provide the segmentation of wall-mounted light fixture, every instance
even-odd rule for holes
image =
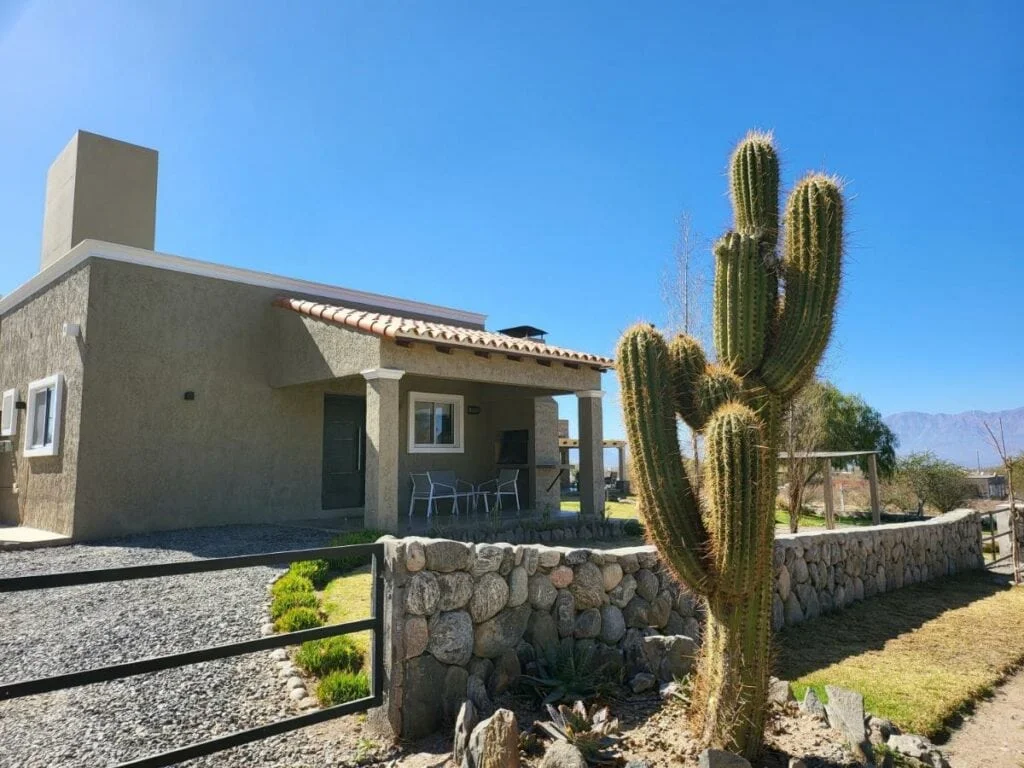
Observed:
[[[63,335],[72,338],[78,338],[81,334],[81,325],[77,323],[64,322],[62,326],[62,331]]]
[[[186,391],[184,394],[184,400],[189,401],[195,401],[195,391]]]
[[[477,405],[469,405],[466,409],[468,415],[479,415],[481,412],[481,407]]]

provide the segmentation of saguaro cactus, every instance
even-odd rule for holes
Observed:
[[[713,329],[718,361],[710,364],[698,340],[682,334],[669,342],[650,325],[629,328],[619,343],[617,366],[641,512],[650,538],[679,579],[703,596],[707,610],[707,624],[692,698],[691,719],[696,732],[708,746],[735,750],[753,759],[762,746],[769,670],[772,599],[772,556],[779,420],[783,407],[811,377],[829,338],[840,279],[844,203],[838,182],[832,177],[812,173],[799,181],[789,197],[782,223],[783,247],[779,258],[779,160],[770,134],[750,133],[737,147],[731,158],[731,191],[735,229],[716,242]],[[705,455],[701,499],[684,466],[677,437],[676,415],[704,436]]]

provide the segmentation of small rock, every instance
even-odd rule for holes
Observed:
[[[494,711],[493,705],[487,692],[485,683],[481,678],[475,675],[470,675],[467,684],[467,699],[472,702],[478,717],[486,717]]]
[[[890,749],[903,755],[919,761],[925,765],[934,768],[947,768],[948,763],[937,748],[929,741],[923,737],[912,734],[892,734],[886,742],[886,746]]]
[[[592,608],[600,608],[606,598],[605,596],[604,583],[601,569],[592,562],[585,562],[576,567],[573,580],[569,587],[575,600],[576,607],[581,610]]]
[[[307,697],[307,693],[304,687],[302,688],[292,688],[289,692],[289,698],[293,701],[297,702]]]
[[[470,572],[473,577],[479,577],[487,573],[499,570],[504,556],[504,550],[499,546],[492,544],[480,544],[476,546],[476,556],[472,564]]]
[[[301,709],[308,710],[318,708],[319,704],[316,698],[308,696],[298,701],[298,707]]]
[[[770,677],[769,684],[768,699],[770,703],[783,706],[793,699],[789,681],[783,680],[774,677]]]
[[[415,574],[411,579],[407,588],[406,597],[406,609],[408,613],[416,615],[429,615],[435,612],[440,598],[440,589],[437,577],[432,571],[422,571]]]
[[[791,757],[788,764],[788,768],[807,768],[807,764],[804,760],[799,758]]]
[[[540,567],[548,568],[552,568],[558,565],[561,559],[561,553],[558,549],[542,548],[538,553],[538,563]]]
[[[478,722],[476,711],[472,701],[466,700],[462,704],[458,712],[455,725],[453,743],[453,760],[457,766],[462,764],[471,734]]]
[[[428,624],[426,618],[421,616],[410,616],[405,623],[405,632],[404,636],[405,644],[405,659],[412,658],[421,654],[427,649],[429,637],[429,633]]]
[[[634,694],[639,694],[648,691],[654,688],[657,681],[654,675],[642,672],[633,676],[630,682],[630,687]]]
[[[268,636],[274,634],[274,625],[271,623],[266,623],[261,626],[260,631],[261,636]]]
[[[420,571],[426,566],[426,558],[424,548],[422,542],[416,540],[407,542],[406,549],[406,558],[405,565],[407,570],[411,573]]]
[[[576,747],[564,741],[555,741],[547,749],[540,763],[540,768],[587,768],[587,763],[581,751]]]
[[[431,619],[429,626],[428,651],[440,661],[449,664],[466,665],[473,654],[474,628],[469,614],[464,611],[452,611],[438,614]]]
[[[605,591],[609,592],[619,585],[623,577],[623,571],[621,566],[617,563],[610,563],[602,566],[602,578]]]
[[[726,751],[714,749],[706,749],[700,753],[698,762],[699,768],[750,768],[750,763],[745,758]]]
[[[478,723],[471,733],[462,763],[462,768],[518,768],[520,764],[519,749],[519,732],[514,714],[509,709],[499,709],[490,717]]]
[[[552,583],[557,589],[562,589],[567,587],[573,582],[573,573],[572,569],[566,566],[558,566],[552,570],[549,576]]]
[[[674,697],[682,691],[682,686],[677,681],[673,681],[662,684],[659,689],[659,693],[663,700],[668,700]]]
[[[812,688],[808,688],[805,694],[803,701],[800,706],[801,710],[810,715],[823,719],[827,718],[825,708],[820,699]]]
[[[470,563],[470,555],[472,551],[472,545],[467,545],[463,543],[447,540],[433,540],[424,544],[426,563],[430,571],[446,573],[465,569]]]
[[[487,620],[493,617],[507,605],[509,594],[509,588],[505,579],[496,573],[488,572],[477,581],[472,596],[469,601],[469,612],[474,622],[479,623]]]
[[[525,567],[520,565],[513,568],[508,577],[509,588],[508,607],[516,607],[524,603],[529,598],[528,587],[528,575]]]
[[[467,684],[469,675],[464,667],[452,665],[448,667],[445,673],[441,702],[445,722],[449,723],[455,720],[461,706],[467,699]]]
[[[299,677],[296,676],[288,678],[286,682],[286,687],[289,689],[301,689],[305,690],[305,682]]]
[[[513,649],[509,649],[497,659],[494,665],[494,670],[488,682],[489,692],[493,695],[498,696],[517,682],[521,673],[521,668],[517,652]]]
[[[885,744],[887,740],[894,732],[894,728],[892,722],[887,719],[872,716],[867,718],[867,725],[869,733],[869,741],[874,745]]]
[[[287,652],[284,648],[278,648],[271,652],[270,656],[272,660],[277,661],[285,661],[288,659]]]
[[[863,696],[857,692],[835,686],[825,686],[828,699],[825,709],[830,726],[840,731],[853,750],[856,757],[866,762],[873,762],[873,754],[870,742],[868,741],[865,723]]]
[[[595,608],[591,608],[584,611],[577,616],[574,629],[574,635],[577,639],[594,638],[598,636],[601,632],[602,622],[602,612]],[[614,606],[607,606],[613,609]]]
[[[636,592],[639,596],[649,602],[653,601],[657,595],[659,586],[658,578],[649,570],[645,569],[640,569],[635,575],[637,585]]]

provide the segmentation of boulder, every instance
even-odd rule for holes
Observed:
[[[464,667],[452,665],[448,667],[445,676],[442,703],[446,722],[451,722],[456,719],[461,707],[467,700],[467,685],[469,675]]]
[[[483,679],[476,675],[470,675],[467,680],[467,684],[466,695],[468,700],[472,702],[477,713],[478,717],[485,717],[491,714],[495,710],[486,688],[486,685]]]
[[[407,541],[405,552],[406,553],[405,564],[406,570],[411,573],[420,571],[426,566],[426,558],[423,543],[415,540]]]
[[[465,700],[459,709],[455,725],[453,741],[453,761],[458,767],[462,764],[471,733],[477,724],[478,720],[474,705],[471,701]]]
[[[699,754],[698,763],[699,768],[751,768],[749,761],[738,755],[718,749],[706,749]]]
[[[514,714],[509,709],[499,709],[490,717],[478,723],[471,733],[462,763],[462,768],[519,768],[520,763],[519,750],[519,732]]]
[[[773,677],[769,679],[768,699],[770,703],[782,706],[793,700],[793,697],[789,681],[783,680]]]
[[[522,562],[518,563],[525,568],[528,577],[534,575],[539,564],[539,552],[535,547],[529,546],[524,546],[520,545],[517,549],[516,557],[520,557]]]
[[[576,604],[575,599],[570,590],[559,590],[554,606],[554,615],[559,636],[562,637],[567,637],[572,635],[575,629],[576,609]]]
[[[932,768],[948,768],[948,763],[937,748],[929,741],[923,737],[911,734],[893,734],[886,740],[886,746],[891,750],[916,760]]]
[[[784,601],[789,595],[791,587],[791,578],[788,568],[784,565],[780,568],[776,578],[776,590],[780,599]]]
[[[602,575],[603,587],[606,592],[610,592],[622,581],[623,575],[623,568],[617,563],[607,563],[601,569]]]
[[[427,650],[429,637],[428,623],[425,617],[421,616],[412,616],[406,619],[404,629],[405,657],[407,659],[418,656]]]
[[[634,694],[640,694],[651,690],[656,687],[657,681],[654,675],[649,673],[642,672],[634,675],[630,680],[630,687]]]
[[[493,696],[499,695],[517,683],[521,673],[521,668],[518,655],[515,649],[510,649],[495,660],[493,672],[488,683],[488,691]]]
[[[803,610],[797,597],[796,593],[791,591],[784,603],[784,609],[785,623],[788,625],[794,625],[803,622],[804,618]]]
[[[529,596],[528,587],[528,575],[525,567],[520,565],[513,568],[510,573],[508,579],[509,588],[508,607],[516,607],[526,602]]]
[[[671,611],[672,600],[670,595],[666,592],[662,592],[652,602],[648,611],[648,621],[649,625],[660,629],[665,627],[668,622]]]
[[[639,628],[645,628],[649,626],[648,620],[650,605],[647,600],[637,594],[623,609],[624,618],[628,627]]]
[[[565,566],[559,566],[551,570],[549,576],[552,583],[557,589],[562,589],[567,587],[572,583],[574,575],[572,568]]]
[[[657,578],[651,570],[644,569],[637,571],[634,577],[637,583],[636,592],[639,596],[650,602],[654,600],[657,595],[659,587],[660,586]]]
[[[474,634],[473,623],[468,613],[464,611],[452,611],[438,614],[430,620],[428,650],[435,658],[447,664],[466,665],[473,654]]]
[[[626,631],[622,645],[624,658],[627,674],[632,675],[638,672],[650,672],[644,649],[644,637],[641,631],[635,628],[631,628]]]
[[[466,569],[470,562],[472,546],[459,542],[447,540],[431,540],[424,544],[427,567],[432,571],[443,573]]]
[[[490,659],[484,659],[477,657],[473,657],[469,664],[469,674],[477,676],[486,683],[489,680],[494,669],[494,662]]]
[[[825,708],[820,699],[812,688],[807,688],[803,701],[800,705],[800,709],[807,714],[823,719],[827,718]]]
[[[560,550],[548,548],[544,548],[539,551],[538,560],[539,566],[545,568],[552,568],[558,565],[562,556]]]
[[[443,715],[442,698],[447,667],[431,655],[425,654],[412,659],[405,664],[404,681],[404,697],[402,717],[402,737],[410,739],[420,738],[436,731],[442,723]]]
[[[487,620],[498,614],[507,605],[509,594],[509,588],[505,579],[495,572],[487,572],[477,581],[469,602],[469,613],[475,623],[479,623]]]
[[[602,611],[596,608],[591,608],[583,611],[576,618],[573,636],[578,639],[591,638],[595,638],[599,636],[601,632],[602,620]]]
[[[610,603],[620,608],[624,608],[635,596],[637,584],[635,578],[632,574],[626,574],[615,588],[609,591],[608,596]]]
[[[437,576],[440,595],[437,605],[437,611],[452,611],[465,607],[473,593],[473,579],[467,572],[444,573]]]
[[[429,615],[436,612],[440,596],[439,584],[435,574],[428,571],[422,571],[412,575],[406,591],[406,612],[415,615]]]
[[[537,649],[542,653],[544,649],[556,647],[558,643],[558,635],[557,626],[553,617],[548,613],[534,610],[528,620],[526,632],[526,639]]]
[[[525,604],[514,608],[506,608],[495,617],[475,626],[473,653],[478,656],[485,658],[496,658],[509,649],[514,649],[524,635],[531,612],[529,605]]]
[[[589,561],[591,554],[591,550],[583,548],[573,549],[565,553],[564,562],[568,565],[577,565]]]
[[[485,574],[498,571],[502,563],[504,556],[504,549],[498,545],[492,544],[478,544],[475,548],[475,555],[470,571],[471,575],[476,579]]]
[[[557,596],[557,591],[551,582],[550,578],[545,574],[538,573],[528,579],[528,593],[530,605],[537,610],[544,611],[550,610]]]
[[[826,687],[828,702],[824,705],[829,725],[842,733],[845,739],[850,745],[856,757],[866,762],[873,762],[873,752],[866,732],[863,697],[860,693],[832,685]]]
[[[654,635],[643,638],[643,649],[645,658],[649,667],[661,682],[670,682],[689,673],[692,668],[697,647],[696,643],[690,638],[685,636],[673,636]]]
[[[580,750],[567,742],[558,740],[554,742],[548,747],[540,763],[540,768],[588,768],[588,764]]]
[[[890,720],[873,716],[869,716],[867,724],[869,735],[869,741],[874,745],[878,745],[885,744],[888,738],[892,735],[899,732]]]
[[[601,569],[595,564],[591,562],[585,562],[575,568],[573,580],[569,588],[575,599],[575,604],[578,609],[583,610],[590,608],[599,608],[605,601],[604,583]]]
[[[614,645],[624,636],[626,629],[625,620],[621,609],[614,605],[606,605],[601,608],[601,624],[600,637],[602,641],[610,645]]]
[[[637,556],[634,552],[629,552],[618,556],[618,561],[622,568],[625,574],[631,574],[636,572],[640,568]]]

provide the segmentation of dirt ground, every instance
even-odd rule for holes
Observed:
[[[953,732],[946,744],[939,746],[953,768],[989,768],[995,766],[1005,766],[1009,768],[1024,766],[1024,672],[1019,672],[999,687],[991,698],[978,704],[973,713],[964,717],[962,723]]]

